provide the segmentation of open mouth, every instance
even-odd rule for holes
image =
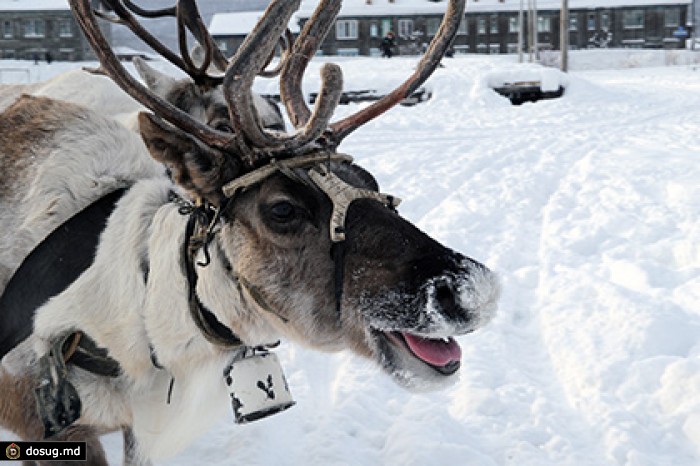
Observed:
[[[414,357],[434,369],[442,375],[450,375],[456,372],[460,368],[461,349],[458,343],[452,337],[446,338],[431,338],[423,337],[404,332],[396,331],[382,333],[394,345],[407,351]]]

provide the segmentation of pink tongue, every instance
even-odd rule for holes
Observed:
[[[459,361],[461,358],[461,348],[453,338],[449,338],[447,342],[441,339],[429,339],[420,337],[405,333],[401,333],[412,352],[419,358],[432,365],[442,367],[453,361]]]

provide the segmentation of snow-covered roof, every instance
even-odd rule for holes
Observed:
[[[263,14],[263,11],[241,11],[235,12],[218,13],[214,14],[210,23],[209,30],[212,35],[245,35],[250,32]],[[298,19],[294,15],[290,21],[289,27],[292,32],[299,32]]]
[[[339,16],[389,16],[427,14],[443,14],[447,3],[446,0],[436,2],[425,0],[372,0],[369,5],[366,0],[346,0],[343,4]],[[689,5],[693,0],[569,0],[569,9],[583,9],[662,5]],[[521,0],[468,0],[466,8],[466,12],[482,12],[515,11],[520,9]],[[302,18],[310,17],[319,0],[303,0],[298,16]],[[561,0],[537,0],[537,6],[538,10],[559,10],[561,6]]]
[[[30,11],[53,10],[70,10],[70,8],[67,0],[0,0],[0,11]]]

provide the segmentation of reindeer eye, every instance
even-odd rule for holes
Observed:
[[[295,207],[289,202],[285,201],[281,201],[276,203],[270,207],[270,212],[274,220],[281,223],[288,222],[295,218]]]
[[[217,124],[214,128],[219,131],[229,133],[234,133],[233,129],[230,124],[221,122],[223,123],[221,123]]]

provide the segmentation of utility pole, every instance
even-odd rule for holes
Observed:
[[[518,49],[519,63],[523,63],[523,40],[524,36],[523,32],[525,25],[523,21],[524,17],[523,10],[523,1],[525,0],[520,0],[520,4],[518,20]]]
[[[538,15],[537,0],[532,0],[533,6],[533,46],[534,60],[538,62],[539,58],[538,29]]]
[[[697,32],[696,33],[697,25],[697,11],[696,9],[698,0],[692,0],[691,7],[691,17],[692,25],[690,37],[691,41],[691,50],[695,50],[696,46],[696,42]]]
[[[528,42],[529,62],[533,62],[533,52],[534,48],[533,43],[534,45],[533,38],[534,34],[533,25],[534,24],[533,19],[533,8],[532,4],[533,0],[528,0],[528,13],[527,17],[528,29]]]
[[[568,60],[569,38],[568,24],[569,22],[569,15],[568,0],[562,0],[562,3],[560,15],[560,33],[561,71],[566,72],[568,71]]]

